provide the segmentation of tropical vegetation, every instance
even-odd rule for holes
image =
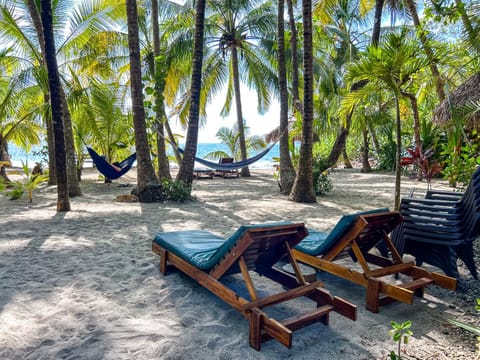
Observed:
[[[445,176],[452,186],[463,186],[479,162],[478,131],[480,102],[474,100],[458,106],[451,95],[458,86],[479,73],[480,6],[476,1],[399,2],[342,0],[288,2],[263,0],[188,0],[181,4],[165,0],[138,1],[84,0],[72,1],[0,0],[0,177],[8,184],[9,145],[14,144],[28,151],[33,144],[45,143],[48,151],[48,183],[58,185],[58,211],[69,211],[69,197],[81,195],[81,170],[88,144],[112,160],[122,158],[134,149],[137,153],[137,193],[141,201],[159,201],[167,183],[171,186],[167,155],[169,145],[175,152],[180,136],[184,137],[184,155],[175,153],[179,168],[176,180],[179,189],[191,189],[199,130],[208,120],[205,107],[214,97],[224,100],[223,117],[235,108],[236,122],[234,134],[223,128],[218,133],[227,142],[234,138],[230,152],[239,160],[247,158],[249,120],[243,117],[242,85],[256,91],[258,113],[264,113],[275,99],[279,101],[280,187],[294,202],[316,202],[318,174],[343,162],[360,161],[363,171],[396,171],[395,209],[399,203],[403,158],[416,149],[428,150],[430,163],[436,164],[436,175],[419,167],[417,177]],[[176,135],[172,130],[173,121],[181,123],[185,133]],[[439,114],[438,107],[442,104],[449,109],[449,116]],[[241,176],[249,176],[249,168],[243,168]]]

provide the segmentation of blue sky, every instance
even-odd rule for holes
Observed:
[[[268,112],[263,115],[257,114],[257,101],[255,92],[250,90],[242,85],[241,90],[243,116],[249,129],[249,135],[265,135],[274,129],[279,126],[279,105],[277,100],[273,101]],[[217,143],[220,141],[214,136],[221,127],[227,127],[232,128],[236,121],[236,107],[233,105],[229,117],[223,118],[220,115],[224,99],[222,97],[218,97],[207,106],[207,113],[208,115],[206,127],[200,129],[198,140],[199,143]],[[174,128],[176,133],[186,134],[186,132],[182,132],[178,127]],[[171,125],[174,126],[174,120]]]

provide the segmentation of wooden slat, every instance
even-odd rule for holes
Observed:
[[[307,283],[299,266],[294,256],[293,257],[292,249],[289,244],[288,242],[285,242],[287,253],[291,265],[298,280],[300,284],[304,285]]]
[[[412,267],[414,266],[413,262],[407,262],[409,263],[404,263],[396,264],[385,267],[370,271],[370,276],[373,277],[380,277],[384,276],[403,272],[407,271]]]
[[[243,256],[242,255],[239,259],[239,265],[244,279],[246,283],[247,289],[249,293],[251,298],[253,301],[257,300],[257,294],[252,280],[249,273],[248,268],[246,264]]]
[[[282,324],[292,331],[294,331],[303,327],[314,323],[320,321],[325,322],[324,319],[334,308],[332,305],[324,305],[320,307],[309,313],[304,314],[289,318],[282,321]]]
[[[252,309],[250,314],[249,329],[249,343],[251,347],[258,351],[260,351],[262,339],[261,337],[262,333],[261,331],[263,326],[263,321],[264,317],[262,312],[257,309]]]
[[[309,293],[314,289],[322,286],[322,281],[316,281],[316,282],[291,289],[281,293],[262,298],[244,305],[242,309],[247,310],[255,307],[260,308],[273,305],[291,300],[299,297]]]
[[[262,336],[261,342],[267,341],[272,338],[278,341],[282,344],[288,348],[291,348],[292,342],[292,337],[293,331],[292,331],[276,320],[271,318],[264,318],[262,329],[265,333]]]

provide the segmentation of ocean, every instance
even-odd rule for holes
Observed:
[[[15,166],[22,166],[22,162],[28,162],[29,167],[33,167],[37,161],[41,163],[42,159],[40,155],[33,155],[43,149],[40,145],[32,147],[31,151],[27,153],[22,149],[10,143],[8,148],[12,163]],[[274,158],[279,158],[279,145],[275,144],[271,150],[262,158],[248,167],[254,169],[271,169],[275,162]],[[225,144],[217,143],[199,143],[197,150],[197,157],[204,158],[208,153],[216,151],[224,151],[228,153],[228,148]],[[258,152],[252,153],[249,156],[253,156]],[[173,154],[170,148],[169,154]],[[172,164],[174,167],[176,164]]]

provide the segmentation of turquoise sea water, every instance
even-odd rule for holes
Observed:
[[[9,144],[9,153],[11,157],[11,160],[14,166],[22,166],[22,161],[24,162],[28,161],[28,166],[33,167],[37,161],[38,162],[42,161],[41,157],[33,155],[34,153],[39,151],[43,146],[34,146],[28,154],[23,149],[19,148],[12,144]],[[279,157],[279,147],[277,143],[264,157],[250,166],[253,169],[271,169],[274,163],[273,158]],[[204,158],[208,153],[221,150],[228,153],[228,148],[226,145],[218,143],[199,143],[197,151],[197,157]],[[257,153],[252,153],[248,156],[253,156]]]

